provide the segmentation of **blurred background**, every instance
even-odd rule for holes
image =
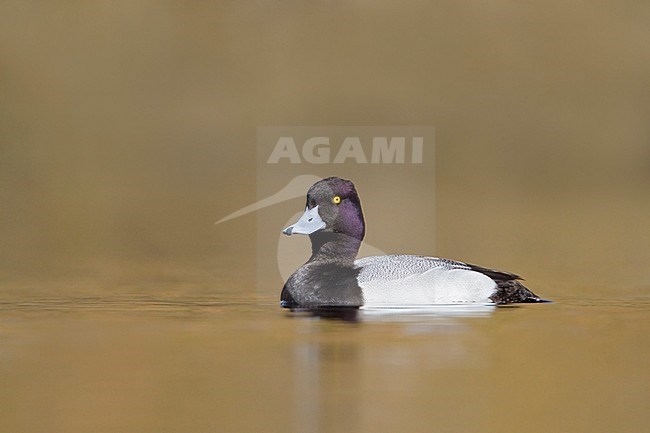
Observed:
[[[548,293],[591,290],[633,291],[650,286],[650,46],[649,5],[644,2],[407,2],[179,2],[53,2],[3,1],[0,7],[0,274],[2,290],[59,290],[183,286],[198,290],[247,289],[254,283],[255,215],[239,219],[226,228],[213,225],[214,220],[255,201],[256,126],[264,125],[428,125],[436,127],[436,254],[516,271]]]
[[[646,432],[649,420],[650,166],[650,2],[638,1],[413,1],[72,1],[2,0],[0,8],[0,432],[341,432],[430,432],[433,425],[443,432]],[[464,313],[383,318],[347,324],[291,315],[278,308],[279,287],[269,287],[268,297],[256,292],[256,213],[214,226],[215,221],[257,200],[257,127],[277,125],[416,125],[436,127],[435,208],[434,246],[416,232],[396,234],[395,225],[409,220],[408,209],[393,217],[380,211],[381,193],[366,179],[359,179],[371,243],[387,251],[439,255],[522,274],[532,290],[556,303]],[[301,197],[268,211],[277,218],[277,231],[305,203]],[[431,194],[428,184],[392,194]]]

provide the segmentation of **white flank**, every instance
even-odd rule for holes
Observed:
[[[430,257],[408,256],[379,256],[360,259],[356,263],[361,269],[358,280],[363,292],[366,307],[384,306],[445,304],[468,303],[491,303],[489,297],[496,291],[496,284],[492,279],[485,275],[475,271],[452,266],[447,262]]]

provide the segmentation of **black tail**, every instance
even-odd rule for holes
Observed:
[[[530,303],[549,302],[542,299],[536,295],[517,280],[509,280],[505,281],[497,281],[497,292],[489,298],[497,304],[522,303]]]
[[[489,298],[497,304],[522,303],[527,303],[550,302],[540,298],[517,280],[521,279],[518,275],[506,272],[485,268],[476,265],[466,264],[473,270],[485,274],[497,283],[497,292]]]

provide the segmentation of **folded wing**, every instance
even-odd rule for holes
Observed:
[[[366,306],[447,304],[452,303],[492,303],[490,297],[497,291],[497,283],[487,272],[497,273],[505,277],[516,276],[482,268],[476,269],[471,265],[447,259],[410,255],[389,255],[369,257],[357,260],[355,264],[360,270],[358,282],[362,290]]]

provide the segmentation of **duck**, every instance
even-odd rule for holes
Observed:
[[[312,253],[308,260],[289,277],[283,287],[280,298],[280,305],[284,308],[308,308],[347,307],[361,308],[376,307],[412,307],[445,304],[504,304],[545,302],[521,283],[521,277],[515,274],[444,258],[402,254],[374,256],[357,259],[358,252],[365,235],[365,224],[360,198],[353,182],[337,177],[330,177],[317,181],[307,191],[305,212],[296,223],[283,229],[282,233],[286,235],[306,235],[310,237]]]

